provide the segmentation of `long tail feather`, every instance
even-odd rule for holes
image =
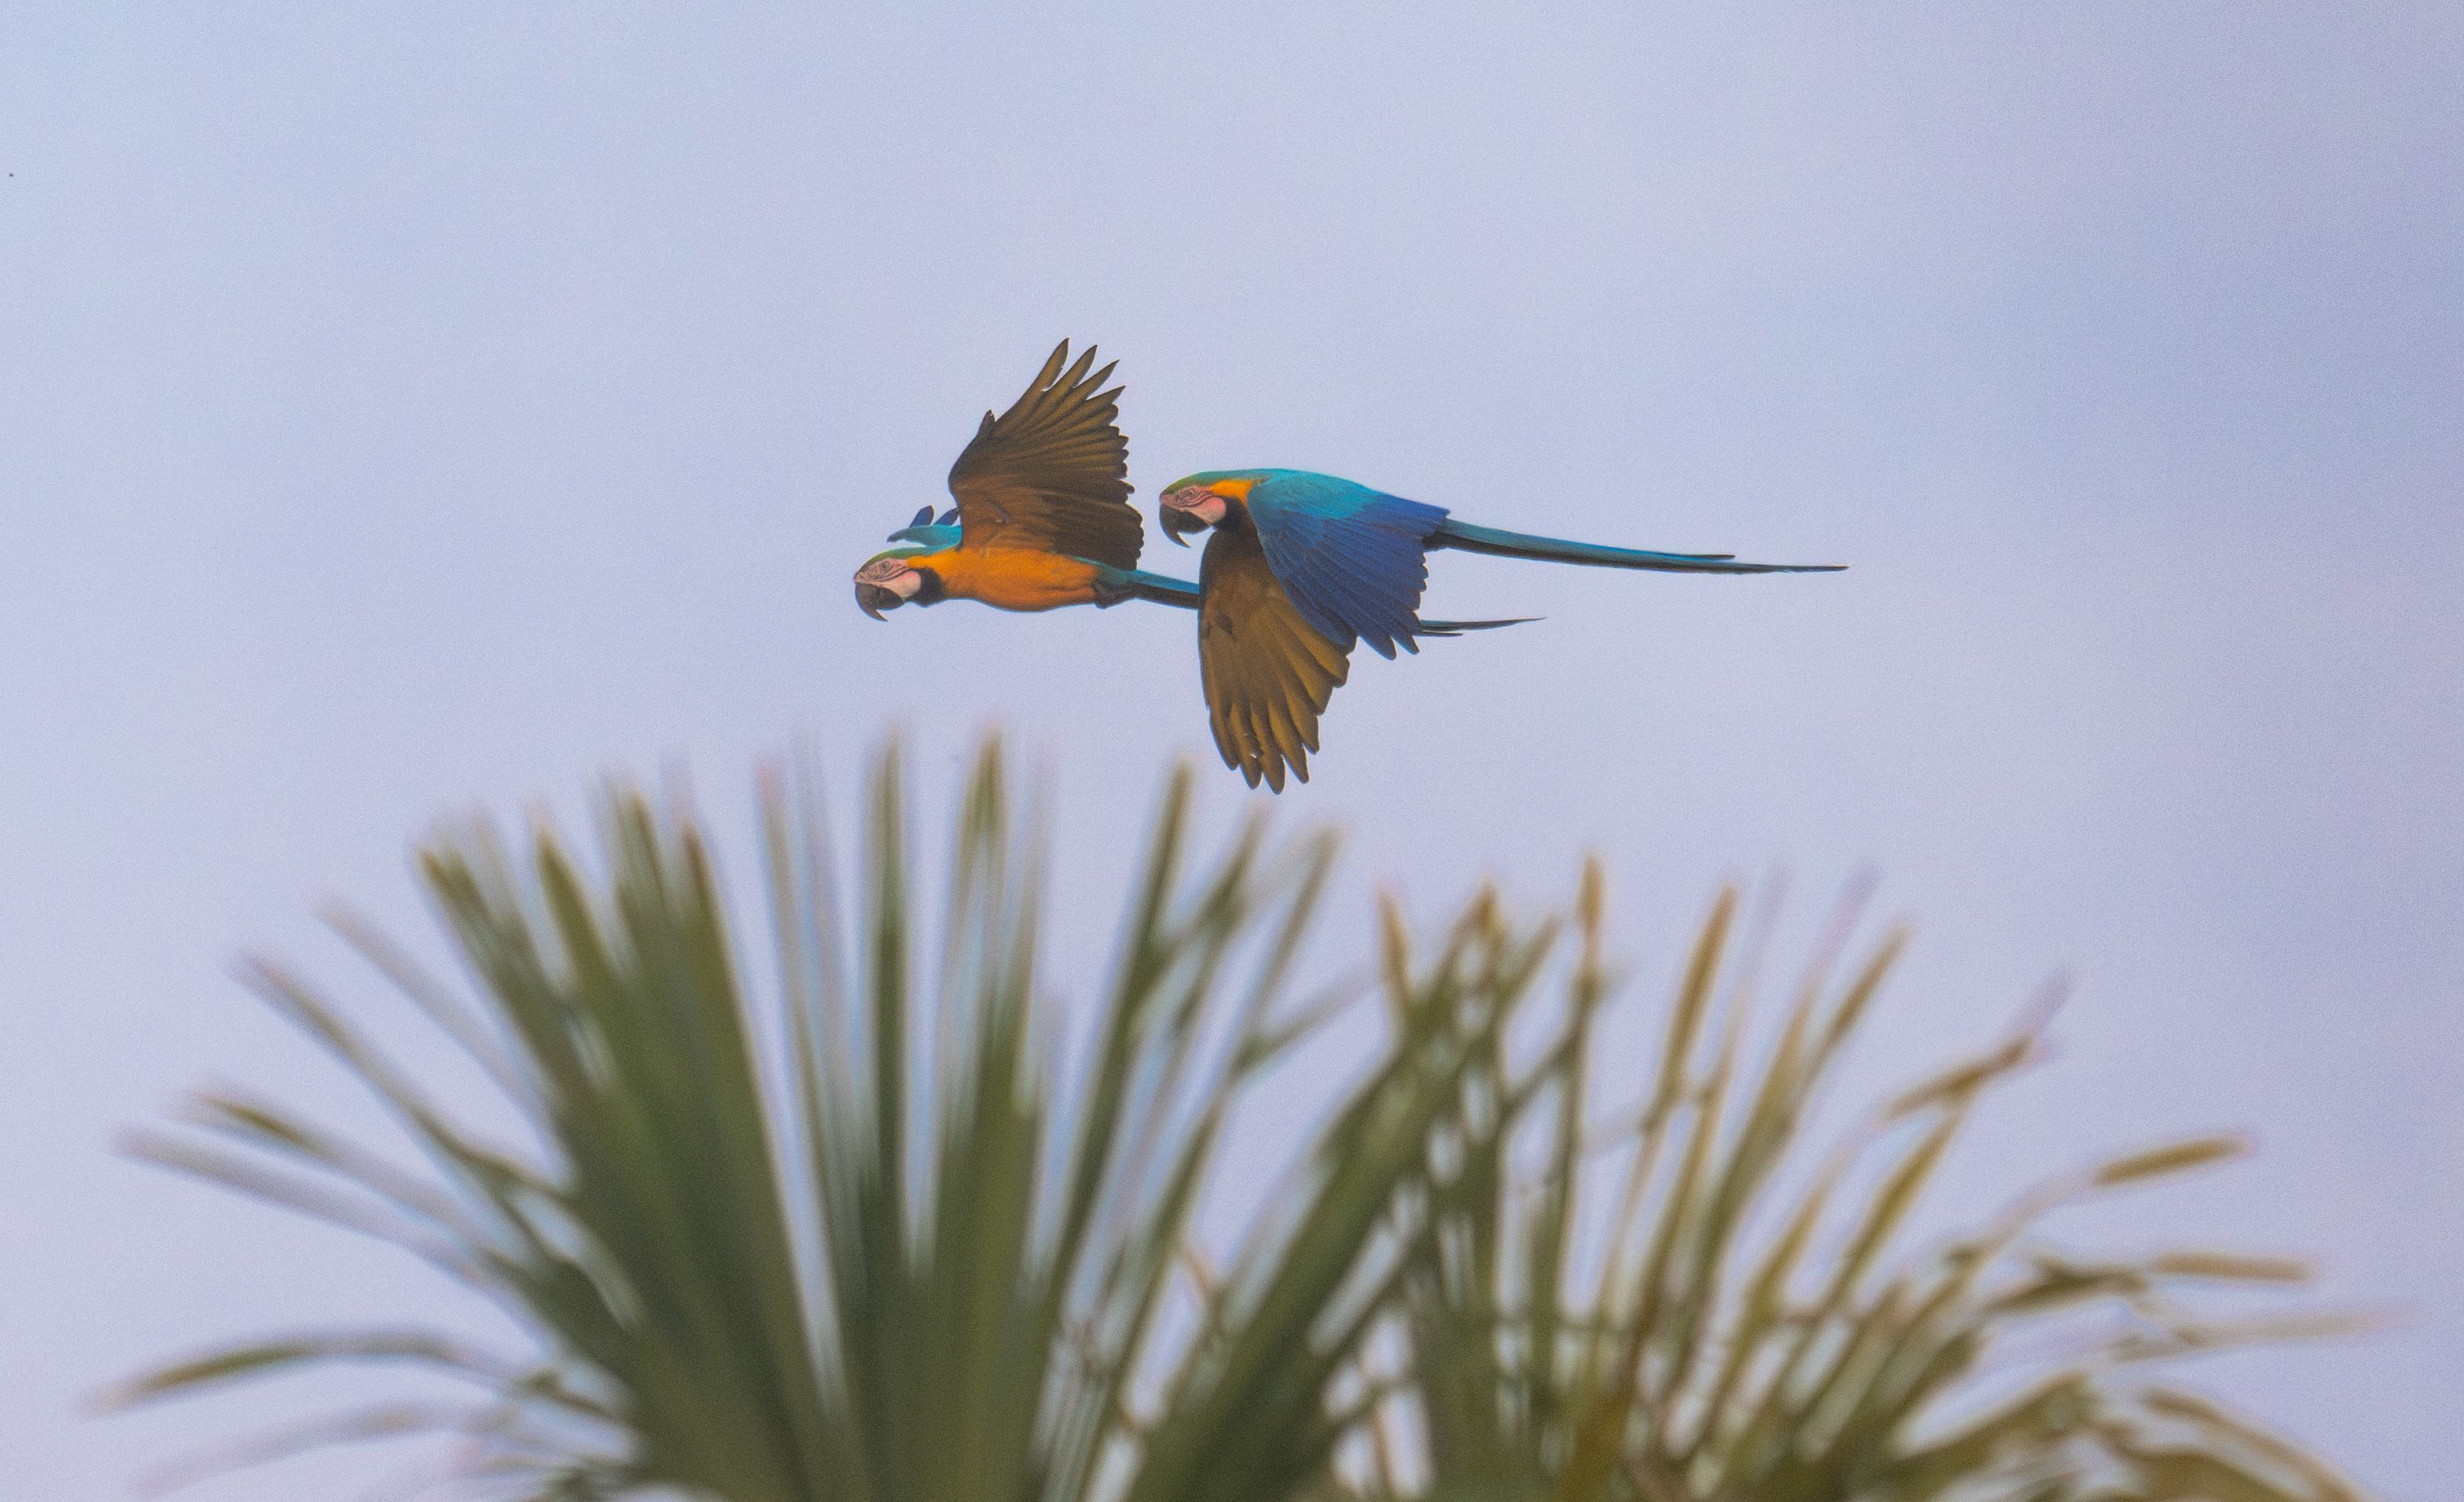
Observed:
[[[1511,619],[1464,621],[1420,620],[1413,628],[1416,634],[1430,636],[1455,636],[1466,632],[1492,629],[1538,620],[1543,618],[1513,618]]]
[[[1418,620],[1409,634],[1397,634],[1395,643],[1407,652],[1418,655],[1418,637],[1453,637],[1466,632],[1492,629],[1537,620],[1542,618],[1515,618],[1511,619],[1463,621]]]
[[[1135,599],[1195,611],[1200,603],[1199,589],[1195,583],[1140,570],[1125,570],[1098,564],[1098,605],[1108,606],[1127,599]]]
[[[1140,570],[1123,570],[1102,567],[1098,574],[1099,604],[1105,606],[1134,599],[1195,611],[1200,603],[1200,591],[1195,583]],[[1517,618],[1483,620],[1418,620],[1412,629],[1415,636],[1446,637],[1529,622],[1542,618]]]
[[[1697,555],[1645,551],[1557,539],[1472,525],[1449,518],[1442,522],[1425,543],[1431,549],[1445,548],[1502,556],[1586,565],[1658,571],[1735,574],[1839,571],[1845,565],[1788,565],[1738,562],[1732,555]]]

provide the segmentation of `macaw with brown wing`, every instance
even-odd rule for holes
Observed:
[[[1020,400],[999,419],[989,412],[949,473],[957,527],[907,528],[910,545],[875,555],[854,575],[857,603],[873,618],[905,603],[931,604],[953,599],[974,599],[1004,610],[1037,612],[1076,604],[1109,605],[1140,598],[1183,604],[1189,584],[1136,570],[1144,521],[1128,501],[1127,443],[1116,424],[1118,388],[1101,389],[1114,365],[1089,373],[1096,352],[1091,346],[1071,364],[1065,339]]]

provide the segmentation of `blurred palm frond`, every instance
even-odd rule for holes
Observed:
[[[1032,843],[1017,838],[998,749],[988,744],[964,794],[935,988],[922,982],[899,757],[886,754],[872,779],[856,975],[847,976],[825,846],[809,795],[772,782],[764,802],[786,1021],[767,1036],[745,992],[710,858],[693,822],[620,789],[605,800],[610,879],[596,892],[552,831],[537,832],[525,875],[484,830],[425,851],[421,869],[484,1003],[472,1008],[358,925],[345,932],[476,1063],[537,1139],[529,1153],[484,1142],[311,989],[270,965],[253,970],[258,989],[384,1102],[428,1161],[414,1173],[280,1108],[225,1092],[196,1101],[184,1131],[141,1138],[141,1156],[402,1247],[506,1310],[539,1348],[510,1359],[419,1331],[341,1332],[261,1341],[187,1360],[130,1384],[124,1403],[339,1361],[404,1362],[466,1378],[480,1397],[465,1408],[338,1416],[227,1457],[251,1462],[310,1444],[443,1427],[468,1437],[469,1469],[507,1496],[581,1500],[658,1486],[742,1502],[1246,1498],[1286,1494],[1318,1472],[1351,1420],[1325,1394],[1403,1265],[1390,1211],[1478,1029],[1409,1027],[1342,1105],[1220,1275],[1196,1276],[1189,1223],[1227,1115],[1243,1089],[1309,1028],[1286,1003],[1287,980],[1333,856],[1326,836],[1270,850],[1256,820],[1205,870],[1187,871],[1189,776],[1166,792],[1087,1056],[1062,1076],[1035,987],[1040,890]]]
[[[1984,1229],[1929,1248],[1898,1251],[1921,1194],[1983,1095],[2039,1056],[2041,1013],[1991,1051],[1943,1071],[1886,1102],[1820,1158],[1807,1150],[1809,1113],[1902,947],[1895,934],[1835,989],[1833,947],[1814,966],[1755,1068],[1746,1064],[1749,987],[1722,988],[1736,898],[1725,893],[1705,923],[1657,1042],[1639,1116],[1614,1135],[1586,1130],[1596,1020],[1609,990],[1600,955],[1601,876],[1591,868],[1576,906],[1582,951],[1537,1062],[1518,1073],[1489,1031],[1477,1044],[1459,1106],[1441,1119],[1431,1153],[1441,1171],[1403,1301],[1429,1491],[1447,1502],[2352,1502],[2358,1493],[2326,1467],[2199,1397],[2132,1376],[2145,1363],[2233,1343],[2341,1332],[2354,1321],[2321,1317],[2214,1324],[2184,1309],[2180,1295],[2198,1284],[2299,1282],[2300,1264],[2199,1251],[2121,1261],[2078,1260],[2032,1238],[2065,1205],[2234,1157],[2236,1138],[2198,1138],[2129,1155],[2030,1190]],[[1613,1155],[1622,1172],[1604,1195],[1586,1166]]]
[[[752,996],[696,824],[620,788],[605,798],[607,877],[597,884],[546,828],[518,863],[483,829],[427,850],[422,873],[476,987],[466,1000],[361,924],[343,932],[493,1085],[527,1141],[494,1143],[304,984],[271,965],[252,971],[259,990],[384,1103],[423,1159],[412,1170],[276,1105],[219,1091],[137,1148],[154,1161],[401,1247],[501,1308],[533,1344],[509,1356],[420,1329],[373,1329],[269,1339],[192,1358],[130,1384],[128,1402],[334,1362],[390,1363],[459,1378],[476,1396],[461,1405],[394,1404],[311,1422],[217,1458],[246,1464],[322,1444],[444,1430],[463,1438],[455,1476],[482,1496],[569,1502],[653,1491],[739,1502],[1264,1502],[1427,1494],[1445,1502],[2355,1502],[2324,1465],[2199,1397],[2139,1375],[2162,1359],[2331,1328],[2320,1320],[2215,1321],[2189,1307],[2195,1288],[2298,1282],[2298,1264],[2193,1250],[2121,1261],[2079,1257],[2041,1240],[2047,1215],[2238,1153],[2223,1136],[2159,1145],[2031,1189],[1978,1231],[1909,1248],[1920,1196],[1983,1096],[2040,1056],[2041,1020],[1884,1102],[1825,1150],[1812,1143],[1814,1106],[1894,963],[1896,936],[1839,979],[1847,914],[1767,1038],[1755,1019],[1726,894],[1706,921],[1650,1056],[1611,1071],[1596,1056],[1608,995],[1598,869],[1584,874],[1563,994],[1542,985],[1568,925],[1514,922],[1483,892],[1422,961],[1391,903],[1380,935],[1386,1041],[1215,1268],[1192,1234],[1238,1102],[1334,1005],[1291,1000],[1291,973],[1333,859],[1328,836],[1271,846],[1254,819],[1217,860],[1191,869],[1188,774],[1169,784],[1133,884],[1112,971],[1073,1051],[1037,988],[1041,843],[1013,817],[999,750],[988,743],[966,785],[929,978],[898,755],[885,754],[872,779],[851,945],[810,789],[773,778],[762,801],[781,982],[775,1016]],[[1642,1081],[1636,1114],[1616,1131],[1594,1127],[1595,1082],[1612,1073]]]

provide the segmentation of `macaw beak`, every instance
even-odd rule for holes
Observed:
[[[878,585],[859,581],[854,585],[856,601],[865,614],[878,620],[887,619],[884,612],[903,605],[907,601],[895,592]]]
[[[1210,501],[1221,508],[1224,503],[1218,494],[1202,487],[1191,486],[1169,491],[1162,496],[1159,511],[1159,522],[1167,536],[1176,544],[1186,547],[1185,533],[1206,531],[1213,524],[1199,513]]]

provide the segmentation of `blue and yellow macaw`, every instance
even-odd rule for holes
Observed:
[[[1096,351],[1091,346],[1072,364],[1064,339],[1019,400],[998,419],[989,411],[950,471],[948,485],[957,503],[950,523],[868,560],[854,576],[857,603],[873,618],[909,601],[929,605],[946,599],[970,599],[1010,611],[1041,611],[1087,602],[1103,606],[1141,598],[1177,603],[1190,585],[1137,570],[1144,522],[1127,499],[1126,441],[1116,425],[1118,388],[1100,389],[1114,366],[1089,373]]]
[[[1553,539],[1458,522],[1442,508],[1394,496],[1344,479],[1299,470],[1263,468],[1200,472],[1177,481],[1162,495],[1160,519],[1167,535],[1185,545],[1183,533],[1213,529],[1200,566],[1199,625],[1201,678],[1218,752],[1255,788],[1262,780],[1280,793],[1287,771],[1307,782],[1307,753],[1318,750],[1317,721],[1348,672],[1349,652],[1360,640],[1390,660],[1397,647],[1417,653],[1416,637],[1429,632],[1416,615],[1426,579],[1425,554],[1441,548],[1555,562],[1660,571],[1729,574],[1834,571],[1841,566],[1740,563],[1732,555],[1661,553]]]

